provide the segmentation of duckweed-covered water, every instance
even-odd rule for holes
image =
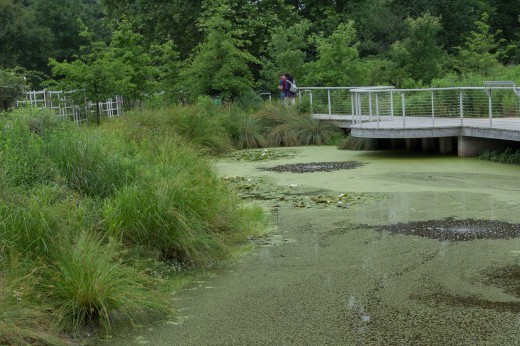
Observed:
[[[414,156],[405,153],[340,151],[331,147],[297,148],[295,157],[257,162],[222,160],[216,164],[223,177],[243,183],[238,187],[247,190],[244,196],[266,206],[272,216],[272,232],[268,235],[251,240],[255,247],[224,270],[213,272],[174,296],[175,314],[170,319],[141,328],[133,334],[107,341],[112,344],[190,345],[517,345],[520,341],[520,168],[466,158],[430,156]],[[354,169],[307,173],[278,172],[264,170],[278,165],[334,161],[363,163]]]

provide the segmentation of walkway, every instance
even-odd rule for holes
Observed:
[[[334,88],[303,88],[300,94],[300,102],[308,102],[314,118],[326,121],[331,121],[343,128],[350,128],[352,136],[366,138],[402,139],[423,138],[439,138],[458,137],[460,142],[462,137],[515,141],[520,142],[520,89],[512,82],[485,82],[484,87],[462,87],[415,89],[395,89],[391,87],[357,87]],[[471,155],[482,148],[483,142],[470,150]],[[467,156],[464,152],[459,149],[459,156]]]

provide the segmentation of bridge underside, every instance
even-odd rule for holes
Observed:
[[[425,128],[376,129],[372,128],[366,128],[353,126],[351,129],[351,135],[355,137],[378,139],[392,139],[395,144],[397,139],[405,140],[405,147],[409,150],[420,149],[424,151],[437,151],[444,154],[455,153],[461,157],[466,157],[477,156],[485,150],[500,150],[509,147],[520,148],[520,132],[506,129],[490,128],[467,127]]]
[[[385,140],[393,147],[404,147],[410,150],[435,151],[442,153],[456,153],[460,157],[476,156],[485,150],[500,150],[508,147],[520,148],[520,121],[519,117],[493,119],[492,124],[488,118],[465,118],[461,124],[461,118],[437,118],[433,120],[423,117],[396,117],[392,118],[386,117],[376,121],[367,117],[357,119],[351,116],[319,115],[314,117],[324,121],[329,121],[343,128],[350,128],[352,137],[367,138]]]

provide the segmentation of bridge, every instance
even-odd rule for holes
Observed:
[[[357,137],[389,140],[391,147],[405,147],[410,150],[419,149],[426,151],[438,151],[445,154],[455,152],[460,156],[474,156],[486,149],[501,149],[511,145],[520,147],[520,89],[514,82],[504,81],[484,82],[483,87],[455,87],[412,89],[396,89],[390,86],[366,87],[302,87],[299,93],[300,102],[307,103],[314,118],[333,122],[339,126],[350,130],[352,136]]]

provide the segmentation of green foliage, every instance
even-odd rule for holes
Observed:
[[[316,44],[318,54],[318,58],[315,62],[311,64],[309,79],[315,84],[322,86],[351,86],[358,85],[360,78],[359,54],[357,48],[359,45],[356,40],[356,32],[354,26],[354,22],[350,21],[349,22],[340,24],[336,30],[329,37],[318,36],[314,36],[314,41]]]
[[[53,76],[59,78],[53,85],[59,90],[72,90],[76,91],[73,95],[79,103],[86,99],[95,102],[97,106],[95,122],[100,124],[100,115],[99,102],[113,97],[117,94],[126,96],[132,102],[139,98],[142,93],[150,92],[155,90],[154,76],[158,73],[152,65],[150,56],[141,45],[141,36],[132,32],[127,22],[122,22],[119,28],[114,32],[109,47],[100,41],[94,41],[92,33],[85,27],[81,34],[88,44],[81,48],[81,54],[76,60],[60,62],[54,59],[49,60]]]
[[[358,151],[371,150],[375,150],[377,147],[377,139],[367,138],[363,138],[348,136],[338,145],[338,149],[343,150],[353,150]]]
[[[502,151],[500,150],[486,150],[482,152],[479,156],[480,159],[497,162],[502,163],[520,165],[520,150],[514,150],[510,148],[506,148],[508,149]]]
[[[84,195],[94,197],[103,197],[111,196],[117,189],[130,183],[136,178],[137,169],[134,163],[123,157],[114,149],[125,144],[118,141],[111,143],[99,134],[83,132],[71,133],[66,137],[55,138],[49,145],[47,154],[53,163],[56,170],[69,188]]]
[[[33,285],[37,282],[35,273],[24,263],[20,262],[13,258],[9,264],[3,268],[0,278],[0,344],[5,345],[67,345],[66,339],[58,337],[45,310],[49,307],[36,304],[30,300],[30,295]]]
[[[149,256],[154,256],[153,261],[166,260],[193,265],[212,265],[228,257],[230,244],[245,241],[247,235],[260,233],[267,225],[262,209],[240,207],[238,199],[217,176],[211,164],[201,157],[200,146],[186,144],[186,134],[180,134],[184,117],[167,112],[161,114],[131,115],[123,120],[106,123],[103,127],[89,128],[76,127],[53,116],[25,108],[2,119],[2,158],[0,164],[0,303],[9,310],[0,309],[0,343],[40,342],[47,344],[61,344],[50,327],[51,314],[62,331],[80,333],[85,324],[109,329],[116,315],[118,320],[136,321],[154,312],[164,312],[165,297],[156,292],[157,281],[144,274]],[[224,121],[222,107],[215,107],[209,98],[202,98],[186,115],[202,114],[206,118],[212,117],[217,124]],[[14,268],[13,279],[18,285],[16,296],[22,298],[21,302],[4,299],[14,288],[6,287],[5,273],[19,262],[23,263],[23,268]],[[40,172],[53,172],[44,179],[11,168],[20,166],[19,161],[37,161]],[[18,160],[6,161],[4,156],[7,152]],[[222,138],[225,131],[220,128],[218,133]],[[46,307],[42,309],[35,308],[35,304]]]
[[[133,32],[129,22],[125,20],[120,22],[118,28],[113,32],[110,44],[100,57],[103,64],[107,64],[112,63],[114,76],[118,80],[112,91],[112,94],[105,98],[113,97],[116,93],[124,96],[126,101],[131,103],[140,99],[142,94],[156,91],[156,78],[159,72],[157,68],[152,64],[152,58],[148,53],[146,48],[143,44],[143,36]],[[174,54],[171,46],[164,44],[159,47],[158,53],[163,53],[158,56],[163,62],[165,58],[174,58]],[[167,65],[166,69],[171,68]]]
[[[99,325],[105,329],[109,329],[111,325],[111,313],[117,311],[120,316],[130,321],[135,321],[143,318],[149,308],[158,311],[165,309],[159,293],[146,287],[146,277],[122,262],[122,250],[117,243],[112,241],[104,242],[98,239],[93,233],[83,232],[72,238],[65,238],[59,241],[54,253],[55,263],[44,274],[39,290],[46,300],[53,302],[57,307],[54,313],[58,323],[63,329],[73,331],[76,335],[82,326],[89,325]]]
[[[308,21],[304,20],[289,24],[284,21],[283,25],[272,30],[272,34],[267,49],[269,57],[262,60],[262,68],[261,75],[263,79],[263,83],[262,87],[267,90],[276,91],[277,83],[281,74],[289,73],[297,78],[302,77],[306,75],[305,70],[306,50],[309,46],[307,35],[312,24]]]
[[[228,132],[233,141],[234,145],[237,149],[252,148],[259,148],[267,146],[268,142],[265,135],[265,130],[260,120],[239,109],[235,108],[231,112],[228,120],[225,125]]]
[[[161,253],[163,257],[196,264],[206,264],[217,258],[224,258],[227,252],[223,237],[236,217],[233,210],[235,203],[234,197],[229,195],[207,163],[198,157],[195,151],[180,146],[175,142],[150,143],[149,152],[154,154],[153,162],[156,168],[149,172],[149,179],[125,188],[118,192],[115,198],[105,204],[105,216],[108,233],[127,243],[138,245]]]
[[[0,43],[0,68],[13,68],[17,66],[21,66],[27,69],[31,69],[44,70],[51,48],[51,34],[49,29],[37,25],[35,16],[25,7],[21,1],[5,0],[0,0]]]
[[[240,38],[241,33],[234,29],[231,22],[226,18],[231,10],[228,5],[223,4],[211,10],[211,16],[201,25],[205,30],[206,36],[205,40],[198,48],[190,64],[183,74],[186,89],[190,91],[191,97],[195,98],[201,95],[219,95],[223,98],[233,98],[251,90],[253,86],[253,78],[248,64],[257,62],[257,59],[243,48],[245,42]]]
[[[397,86],[402,86],[403,82],[409,77],[417,81],[427,84],[434,78],[438,76],[441,70],[441,63],[444,58],[444,53],[438,41],[438,35],[441,29],[441,26],[438,18],[427,13],[415,20],[410,18],[406,21],[409,31],[408,37],[402,41],[392,45],[391,57],[395,64],[395,71],[392,79]]]
[[[7,111],[14,103],[14,102],[23,92],[27,88],[26,79],[20,72],[19,69],[4,69],[0,68],[0,110],[4,110]]]
[[[491,71],[499,66],[498,57],[500,53],[498,49],[499,43],[497,37],[500,33],[500,30],[493,34],[490,30],[490,27],[487,23],[489,17],[487,13],[484,13],[481,20],[476,22],[476,30],[471,32],[467,39],[463,48],[459,48],[460,70],[465,73],[472,72],[478,72],[487,77],[491,75]]]
[[[32,186],[51,181],[55,176],[54,168],[46,153],[46,147],[52,135],[56,132],[63,134],[62,128],[69,124],[65,124],[62,120],[51,114],[44,112],[41,114],[34,114],[29,111],[24,110],[15,112],[2,118],[0,122],[0,130],[3,134],[0,137],[0,162],[1,166],[0,170],[5,176],[6,181],[12,186]]]

